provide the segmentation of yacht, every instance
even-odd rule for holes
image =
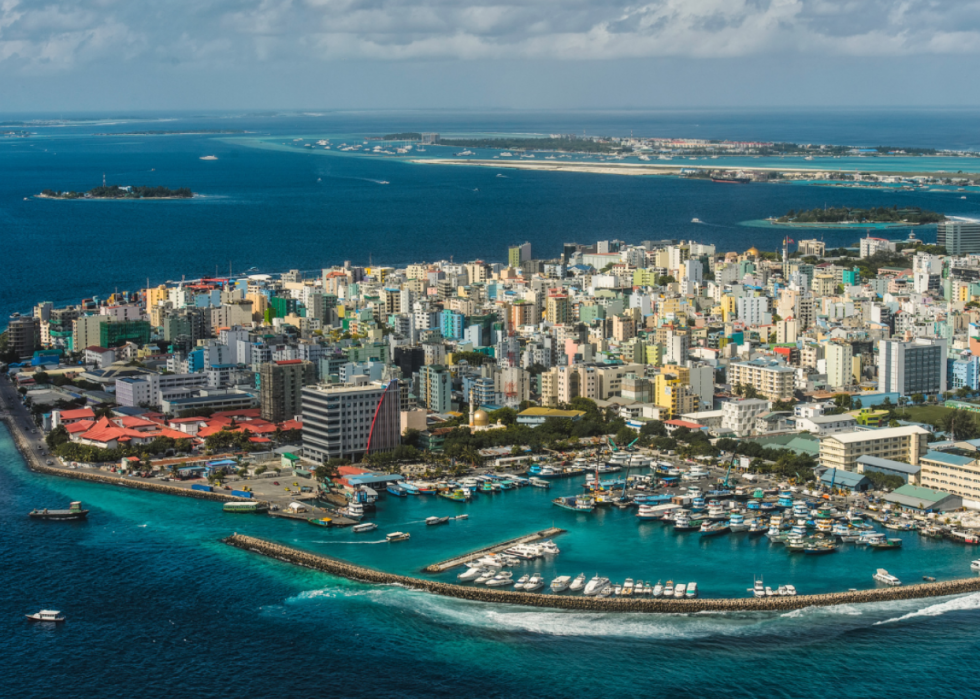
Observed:
[[[898,586],[902,584],[900,580],[897,577],[890,574],[884,569],[877,569],[876,573],[872,576],[874,580],[880,583],[891,586]]]
[[[980,572],[980,560],[976,560],[972,562],[970,566],[971,570],[976,572]]]
[[[674,596],[674,585],[672,580],[668,580],[666,584],[663,588],[662,593],[665,598]]]
[[[614,587],[611,585],[607,585],[599,591],[597,596],[605,598],[611,596],[614,592]]]
[[[688,598],[697,598],[698,594],[697,582],[688,583],[685,595]]]
[[[659,580],[652,588],[650,593],[654,597],[662,597],[664,594],[664,587]]]
[[[485,568],[472,567],[457,576],[457,579],[463,582],[467,582],[481,577],[490,572]]]
[[[795,586],[794,586],[790,584],[785,586],[787,596],[796,596],[797,592]]]
[[[585,587],[583,593],[587,596],[595,596],[603,589],[609,586],[609,579],[605,577],[601,577],[597,575],[592,579],[591,579]]]
[[[509,571],[500,571],[485,583],[489,587],[493,587],[504,586],[512,584],[512,573]]]
[[[769,586],[765,586],[765,596],[767,597],[771,597],[776,596],[776,592]]]
[[[627,578],[624,583],[622,587],[622,594],[625,596],[630,596],[634,594],[635,586],[635,581],[631,578]]]
[[[781,586],[779,586],[777,590],[777,595],[780,596],[787,596],[788,594],[787,590],[785,585]]]
[[[552,540],[548,539],[537,543],[537,547],[542,554],[549,555],[555,555],[560,553],[560,550]]]
[[[647,593],[648,587],[643,584],[645,583],[641,580],[637,580],[634,587],[633,593],[636,595],[642,595]]]
[[[494,578],[497,572],[497,571],[489,569],[484,570],[480,576],[474,580],[474,584],[485,584]]]
[[[550,588],[554,593],[558,593],[568,589],[572,581],[570,576],[559,576],[550,582]]]
[[[359,520],[363,518],[365,513],[363,505],[361,503],[352,501],[344,508],[340,510],[341,515],[350,519]]]
[[[754,579],[754,586],[752,590],[754,597],[759,598],[766,596],[766,589],[762,578]]]
[[[544,584],[544,580],[542,576],[538,574],[535,574],[531,576],[530,580],[525,583],[524,588],[525,591],[534,591],[540,589]]]
[[[581,573],[573,580],[569,586],[570,591],[577,592],[583,590],[586,584],[586,578],[584,573]]]
[[[515,590],[522,590],[529,581],[531,576],[529,574],[525,574],[514,583]]]
[[[674,586],[674,598],[684,598],[686,593],[686,587],[687,587],[685,583],[680,583]]]
[[[620,596],[622,594],[623,586],[622,584],[617,583],[612,586],[612,590],[613,592],[616,596]]]

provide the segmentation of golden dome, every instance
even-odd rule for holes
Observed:
[[[753,246],[746,251],[746,255],[754,256],[758,256],[759,255],[759,251]]]
[[[474,417],[474,426],[488,426],[490,421],[489,414],[485,411],[480,409],[475,412]]]

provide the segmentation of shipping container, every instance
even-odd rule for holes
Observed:
[[[253,497],[252,493],[247,491],[237,490],[232,490],[231,493],[232,495],[240,497],[249,498]]]
[[[191,487],[192,490],[196,490],[206,492],[213,492],[213,489],[211,485],[197,484],[193,484]]]

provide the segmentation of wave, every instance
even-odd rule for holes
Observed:
[[[940,616],[950,612],[980,610],[980,592],[953,598],[940,603],[931,605],[922,609],[908,613],[902,616],[876,622],[875,625],[880,625],[899,622],[915,618],[934,617]]]

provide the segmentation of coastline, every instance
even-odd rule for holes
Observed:
[[[468,587],[387,573],[356,564],[249,536],[236,533],[222,540],[227,545],[288,563],[316,570],[357,582],[372,584],[397,585],[446,597],[482,602],[509,604],[530,607],[605,612],[680,614],[684,613],[717,612],[787,611],[806,608],[939,597],[980,591],[980,577],[904,586],[790,597],[665,599],[575,597],[511,591],[482,587]]]
[[[39,199],[69,201],[143,201],[166,200],[188,200],[201,197],[197,193],[190,197],[89,197],[85,196],[79,197],[57,197],[39,193],[31,196],[32,198]]]

